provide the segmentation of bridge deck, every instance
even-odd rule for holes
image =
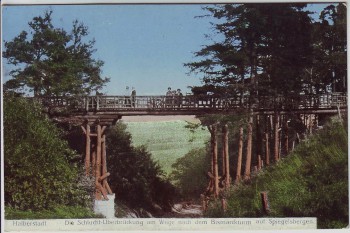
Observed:
[[[256,98],[245,96],[241,98],[237,97],[196,96],[191,95],[181,96],[138,96],[134,97],[128,96],[95,96],[38,98],[44,105],[53,108],[68,108],[72,114],[70,116],[79,119],[93,119],[98,118],[106,120],[110,122],[112,119],[116,119],[120,116],[143,115],[199,115],[219,113],[229,114],[252,109],[255,113],[266,114],[270,114],[276,110],[282,113],[292,112],[297,113],[336,113],[338,108],[343,110],[347,108],[347,95],[343,93],[331,93],[333,94],[313,95],[301,95],[290,97],[276,96],[278,97],[264,96],[260,96]]]

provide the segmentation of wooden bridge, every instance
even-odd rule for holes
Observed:
[[[254,113],[257,127],[259,127],[259,117],[266,117],[265,122],[270,122],[265,128],[265,154],[258,152],[257,159],[258,169],[262,168],[262,160],[267,166],[270,162],[270,141],[274,140],[273,160],[277,162],[281,155],[282,145],[284,145],[284,150],[288,154],[290,143],[288,137],[288,113],[299,114],[306,128],[311,130],[318,120],[318,116],[324,114],[339,114],[347,111],[347,95],[343,93],[333,93],[331,94],[314,95],[278,96],[261,96],[257,97],[251,96],[233,97],[206,95],[202,96],[187,95],[183,96],[89,96],[34,98],[45,106],[52,117],[59,121],[63,121],[81,126],[85,136],[86,145],[85,156],[85,165],[86,175],[95,177],[95,197],[97,201],[108,200],[108,195],[112,193],[106,178],[111,174],[107,172],[106,137],[105,133],[106,127],[118,121],[122,116],[141,115],[184,115],[229,114],[250,110]],[[203,209],[207,206],[209,195],[213,194],[216,199],[219,195],[219,175],[217,137],[218,123],[208,127],[211,134],[212,162],[211,171],[207,173],[211,178],[207,189],[203,196]],[[222,128],[223,140],[222,177],[224,177],[224,187],[229,187],[230,181],[228,154],[228,129],[227,124]],[[249,119],[247,137],[247,151],[244,175],[245,179],[249,179],[252,160],[252,151],[253,115],[249,114]],[[243,126],[240,127],[239,157],[242,161],[243,135]],[[237,174],[235,182],[240,181],[241,161],[237,165]],[[262,135],[257,135],[258,144],[262,144]]]
[[[268,114],[278,111],[283,114],[284,112],[307,113],[336,113],[338,109],[343,110],[347,108],[347,95],[343,93],[331,93],[333,94],[312,95],[278,96],[274,97],[268,96],[262,96],[256,97],[248,96],[238,97],[212,96],[208,95],[198,96],[191,95],[181,96],[106,96],[103,95],[99,96],[51,97],[42,97],[38,99],[45,106],[55,109],[68,109],[76,120],[99,120],[111,123],[119,116],[146,115],[199,115],[219,113],[229,114],[247,109],[252,109],[255,113]]]

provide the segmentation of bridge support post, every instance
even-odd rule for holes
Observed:
[[[286,118],[284,124],[284,140],[285,152],[287,156],[289,152],[289,137],[288,133],[289,135],[288,119],[289,118]]]
[[[91,146],[90,143],[91,145],[90,134],[90,127],[87,123],[86,128],[85,134],[86,138],[86,150],[85,163],[86,175],[88,176],[90,173],[90,150]]]
[[[257,140],[256,147],[256,156],[257,168],[259,171],[262,167],[261,149],[262,141],[260,127],[260,117],[258,114],[256,117],[256,142]]]
[[[229,188],[230,186],[230,181],[229,162],[229,157],[228,138],[228,126],[226,123],[222,128],[222,137],[223,149],[222,153],[223,167],[223,175],[225,178],[224,183],[225,188]]]
[[[249,116],[248,129],[247,148],[246,151],[246,161],[244,175],[244,180],[248,180],[250,179],[251,171],[252,152],[252,136],[253,120],[253,116],[252,114]]]
[[[274,159],[276,163],[279,159],[279,116],[277,112],[277,110],[274,115]]]
[[[238,184],[241,178],[241,170],[242,164],[243,146],[243,127],[241,124],[239,131],[239,138],[238,153],[237,164],[236,171],[237,171],[235,180],[235,184]]]
[[[270,131],[269,120],[270,116],[268,116],[266,117],[266,121],[265,138],[265,163],[267,167],[270,163],[270,148],[269,143],[270,145],[269,139]]]
[[[217,124],[214,124],[208,127],[211,135],[211,144],[212,163],[213,186],[214,196],[216,199],[219,195],[219,183],[218,168],[218,164],[217,141]]]
[[[109,174],[107,171],[106,150],[106,137],[104,133],[106,126],[102,126],[98,123],[96,127],[95,133],[92,133],[90,125],[88,123],[84,128],[82,125],[82,129],[85,134],[86,141],[85,164],[86,174],[87,176],[91,175],[95,177],[95,200],[108,200],[109,195],[113,194],[111,190],[107,181]],[[92,171],[90,174],[90,167],[92,167]]]

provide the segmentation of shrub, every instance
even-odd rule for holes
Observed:
[[[126,130],[126,125],[122,123],[117,123],[116,126],[110,129],[106,132],[108,161],[109,172],[111,173],[109,182],[112,190],[116,193],[116,197],[120,200],[124,201],[132,207],[132,208],[139,207],[151,209],[154,203],[160,204],[164,207],[168,207],[174,193],[174,188],[169,182],[164,179],[160,166],[152,160],[151,155],[144,146],[136,147],[136,148],[131,145],[131,135]]]
[[[58,205],[84,205],[87,199],[86,193],[77,186],[78,169],[69,162],[74,158],[75,153],[70,149],[65,141],[60,139],[61,133],[55,125],[42,113],[42,109],[37,103],[21,98],[6,97],[4,100],[4,148],[5,204],[15,209],[22,210],[34,210],[34,211],[52,208]]]
[[[170,175],[170,178],[175,185],[179,189],[182,196],[197,198],[204,192],[209,181],[206,175],[209,170],[210,172],[210,162],[209,153],[207,153],[205,148],[197,148],[199,149],[194,149],[189,152],[184,156],[180,158],[172,165],[173,171]]]

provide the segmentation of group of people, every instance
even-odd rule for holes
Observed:
[[[182,103],[183,95],[181,91],[181,89],[174,90],[173,91],[171,87],[168,87],[168,91],[166,93],[165,102],[165,106],[168,108],[177,107],[181,107]],[[136,107],[136,91],[134,87],[132,87],[131,92],[129,86],[126,86],[126,88],[124,94],[124,103],[126,107]]]
[[[181,89],[173,90],[172,91],[171,87],[168,87],[168,91],[166,93],[166,107],[173,107],[178,106],[176,107],[181,107],[183,96]]]
[[[180,89],[174,90],[171,89],[171,87],[168,87],[168,91],[166,92],[166,96],[183,96],[183,94],[182,94]]]

